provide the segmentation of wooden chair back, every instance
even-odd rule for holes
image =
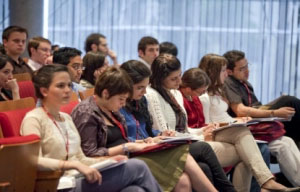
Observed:
[[[64,174],[63,173],[62,171],[40,171],[37,173],[37,177],[35,185],[35,192],[56,192],[60,177]]]
[[[28,141],[17,143],[19,142],[14,143],[14,142],[4,144],[0,144],[0,167],[1,172],[0,177],[0,183],[7,182],[10,184],[7,187],[7,191],[12,192],[34,191],[34,188],[37,175],[37,159],[39,152],[39,137],[35,135],[31,135],[27,137],[31,137],[35,138]],[[4,140],[15,140],[15,138],[0,138],[0,143]],[[26,137],[18,137],[17,141],[18,140],[26,140]]]
[[[17,110],[15,109],[30,108],[34,108],[35,106],[35,102],[34,98],[30,97],[25,97],[27,98],[22,98],[18,100],[12,100],[0,102],[0,112],[6,111]]]
[[[80,91],[79,94],[81,100],[83,100],[90,96],[92,96],[94,93],[94,88],[89,88],[91,89],[87,89],[84,91]]]
[[[78,95],[74,92],[73,91],[71,97],[70,102],[75,101],[79,101]]]
[[[32,79],[31,74],[29,73],[21,73],[17,74],[13,74],[13,78],[17,80],[17,82],[24,81],[31,81]]]

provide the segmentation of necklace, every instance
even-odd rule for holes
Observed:
[[[54,116],[48,112],[44,106],[42,107],[45,112],[52,121],[53,123],[57,128],[63,139],[65,144],[65,148],[67,153],[66,156],[66,160],[68,160],[69,154],[69,137],[67,129],[65,129],[65,134],[63,134],[63,130],[59,127],[56,121]],[[58,114],[58,117],[60,121],[61,119],[60,114]]]

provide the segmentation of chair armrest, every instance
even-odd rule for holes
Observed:
[[[37,176],[37,180],[44,180],[59,179],[63,174],[63,172],[61,171],[38,171]]]
[[[62,171],[39,171],[38,170],[37,177],[35,185],[35,191],[38,192],[56,192],[60,177],[64,174],[63,173]]]
[[[7,192],[9,188],[10,184],[9,182],[0,182],[0,192]]]

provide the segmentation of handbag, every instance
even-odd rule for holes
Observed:
[[[270,142],[277,139],[285,134],[286,132],[284,128],[284,124],[278,121],[273,121],[271,122],[263,122],[256,124],[250,125],[248,126],[255,139],[261,140],[265,141]]]

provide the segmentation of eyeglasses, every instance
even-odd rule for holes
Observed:
[[[38,50],[42,50],[40,51],[47,53],[51,53],[51,49],[43,48],[38,48]]]
[[[249,64],[248,64],[244,66],[239,68],[239,70],[238,68],[239,72],[244,72],[249,69]]]
[[[74,70],[79,71],[77,70],[82,70],[82,71],[86,68],[84,66],[80,65],[73,65],[71,66]]]

